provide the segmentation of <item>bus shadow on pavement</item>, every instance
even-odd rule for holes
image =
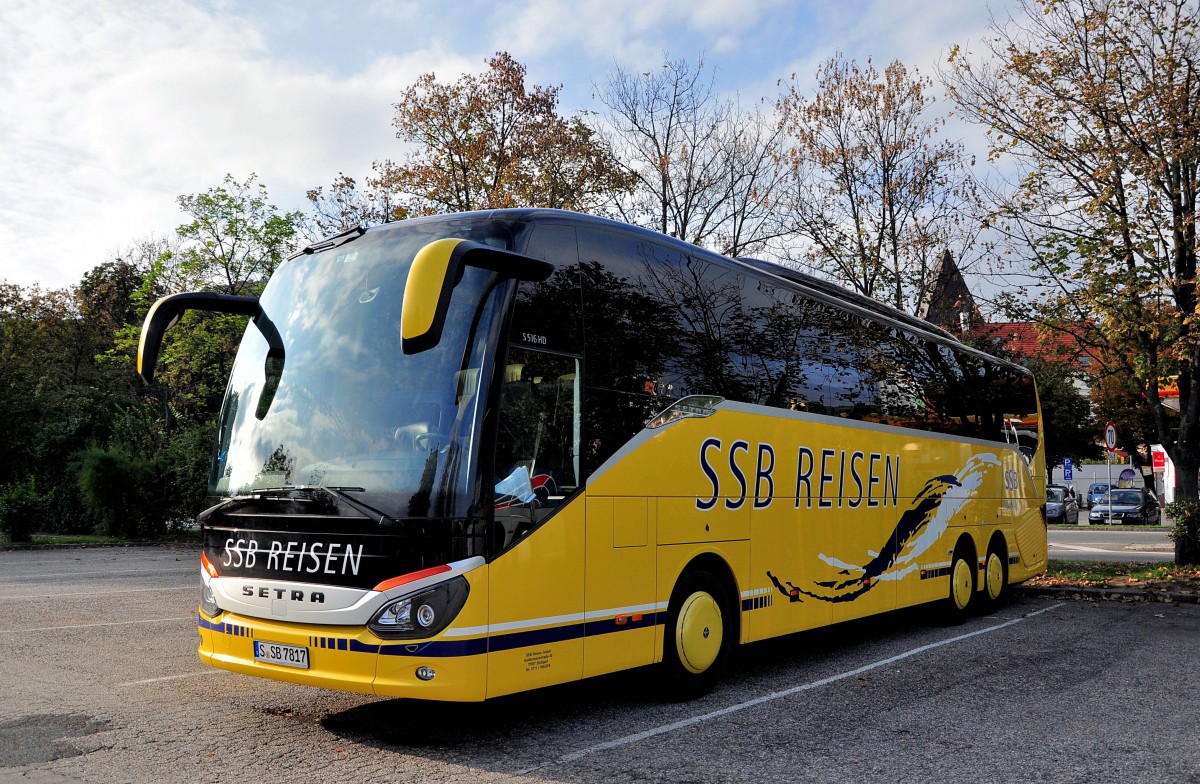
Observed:
[[[738,647],[720,684],[707,696],[683,703],[671,699],[661,688],[659,671],[652,666],[476,703],[454,703],[388,698],[327,715],[319,721],[326,731],[353,743],[447,761],[511,770],[520,765],[515,761],[528,756],[530,764],[609,738],[698,716],[827,675],[830,665],[846,666],[837,660],[873,658],[868,650],[878,644],[905,646],[904,638],[927,643],[930,629],[946,626],[936,605],[905,609]]]

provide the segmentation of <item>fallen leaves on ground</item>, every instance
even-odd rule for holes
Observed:
[[[1200,567],[1192,566],[1133,564],[1125,565],[1103,564],[1086,564],[1082,562],[1056,563],[1052,562],[1046,574],[1032,579],[1026,584],[1041,587],[1063,587],[1133,589],[1154,592],[1166,592],[1200,594]]]

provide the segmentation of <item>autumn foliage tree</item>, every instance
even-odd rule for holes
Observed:
[[[1200,5],[1194,0],[1018,0],[1022,18],[994,24],[980,57],[956,49],[947,70],[949,88],[962,113],[990,128],[992,155],[1016,174],[1017,188],[997,209],[998,223],[1042,276],[1045,287],[1035,309],[1024,314],[1068,330],[1081,323],[1100,337],[1108,371],[1128,376],[1146,396],[1154,413],[1156,436],[1176,466],[1177,498],[1196,499],[1200,451],[1200,326],[1197,322],[1197,219],[1200,213]],[[1178,375],[1180,413],[1177,418],[1161,404],[1160,382]]]
[[[976,193],[967,158],[960,143],[939,138],[944,119],[931,115],[930,80],[895,60],[880,73],[869,59],[865,68],[839,54],[818,68],[815,94],[806,93],[793,76],[778,102],[780,121],[786,133],[786,160],[791,176],[790,217],[805,246],[803,256],[793,259],[867,295],[914,314],[927,296],[933,265],[944,249],[951,249],[960,261],[978,234]]]
[[[560,86],[526,86],[526,67],[502,51],[487,60],[488,68],[482,75],[464,74],[452,83],[440,82],[433,72],[423,75],[400,95],[393,124],[398,138],[412,149],[402,161],[377,161],[363,191],[359,191],[353,179],[341,174],[328,193],[318,188],[308,193],[325,229],[346,228],[416,215],[512,207],[544,207],[585,211],[601,209],[624,184],[624,177],[607,146],[580,116],[564,117],[558,113]]]
[[[415,148],[402,163],[386,162],[379,167],[381,186],[407,196],[409,213],[420,214],[524,206],[585,210],[607,202],[614,187],[620,184],[619,171],[607,148],[580,116],[565,118],[558,114],[560,86],[525,86],[527,68],[503,51],[486,60],[489,68],[481,75],[462,75],[453,83],[439,82],[433,73],[425,74],[403,92],[395,107],[394,125],[397,137]]]

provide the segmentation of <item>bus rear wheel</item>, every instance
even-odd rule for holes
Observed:
[[[949,595],[946,601],[947,615],[949,622],[953,624],[962,624],[968,616],[975,591],[975,579],[976,569],[972,558],[960,547],[955,550],[951,563],[951,567]]]
[[[708,571],[699,570],[685,574],[676,586],[669,607],[665,632],[663,665],[667,695],[675,699],[691,699],[707,693],[713,688],[727,661],[736,633],[734,610],[720,581]]]
[[[990,547],[985,563],[983,600],[986,611],[992,611],[999,607],[1007,597],[1007,565],[999,550]]]

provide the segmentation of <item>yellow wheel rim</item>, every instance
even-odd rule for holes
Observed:
[[[684,602],[680,610],[675,630],[677,651],[681,662],[688,671],[697,674],[705,672],[715,661],[721,649],[723,638],[723,628],[721,610],[715,599],[707,593],[702,591],[691,594]]]
[[[999,599],[1004,589],[1004,569],[1003,562],[997,553],[990,553],[987,560],[986,577],[986,586],[989,597],[994,601]]]
[[[965,559],[957,559],[954,563],[952,574],[951,596],[956,606],[960,611],[966,609],[970,602],[973,585],[970,565]]]

